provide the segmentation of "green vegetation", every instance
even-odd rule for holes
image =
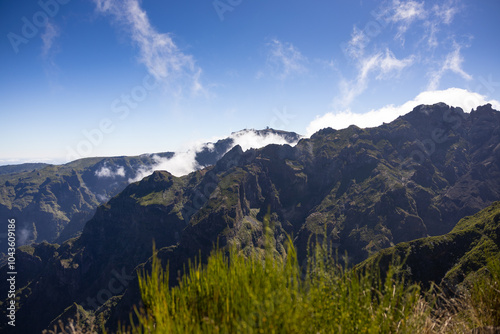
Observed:
[[[468,300],[470,300],[470,305],[465,310],[465,315],[469,323],[480,323],[483,327],[489,325],[497,327],[500,327],[500,259],[496,258],[489,261],[482,278],[471,281],[469,289]]]
[[[500,258],[500,231],[498,227],[500,223],[500,202],[495,202],[490,206],[472,216],[461,219],[453,230],[447,234],[440,236],[429,237],[402,243],[390,248],[381,251],[361,264],[360,267],[372,266],[376,263],[382,263],[385,267],[394,257],[406,257],[405,270],[407,278],[413,282],[421,282],[425,284],[433,282],[447,288],[453,289],[457,286],[467,285],[469,280],[474,280],[477,273],[485,270],[487,263]]]
[[[234,246],[227,252],[218,249],[212,253],[205,266],[197,262],[190,263],[187,275],[183,276],[179,285],[171,289],[168,270],[163,269],[159,260],[153,256],[151,273],[142,272],[138,278],[144,308],[136,312],[138,320],[132,328],[132,333],[313,333],[336,332],[375,333],[413,333],[422,327],[430,313],[430,308],[425,307],[418,285],[407,285],[398,273],[399,265],[392,266],[383,278],[377,271],[344,270],[324,245],[317,245],[310,256],[305,274],[299,265],[295,249],[289,239],[286,255],[279,255],[270,245],[268,232],[266,250],[245,256]]]
[[[197,262],[189,264],[188,272],[176,287],[170,287],[168,270],[163,269],[159,260],[154,255],[150,274],[144,271],[139,275],[139,284],[144,308],[136,311],[138,319],[128,332],[123,327],[121,332],[144,333],[466,333],[474,329],[500,325],[500,260],[490,261],[484,272],[478,274],[467,290],[452,299],[435,288],[424,292],[419,285],[406,282],[403,273],[404,266],[394,259],[388,270],[381,275],[378,267],[347,269],[337,263],[326,245],[316,245],[311,253],[305,273],[298,264],[295,249],[289,240],[286,255],[280,255],[267,243],[266,250],[245,256],[234,247],[227,252],[219,249],[213,252],[204,266]]]
[[[328,272],[328,266],[308,272],[307,278],[302,281],[293,248],[289,247],[287,258],[276,258],[267,253],[264,259],[257,256],[244,257],[233,250],[227,256],[221,251],[213,253],[205,267],[195,264],[190,266],[189,275],[185,275],[179,287],[169,288],[168,273],[163,271],[157,259],[153,261],[153,272],[149,275],[143,275],[140,279],[141,294],[147,311],[139,314],[139,324],[133,328],[133,333],[245,333],[249,332],[272,333],[311,333],[337,331],[374,333],[387,332],[415,332],[418,321],[410,317],[419,304],[419,290],[417,286],[406,287],[391,274],[383,283],[375,276],[353,272]],[[381,284],[381,291],[373,289],[374,284]]]
[[[462,220],[452,232],[445,236],[415,240],[412,248],[405,248],[406,253],[390,252],[389,264],[385,263],[387,256],[375,257],[349,270],[349,263],[340,264],[330,245],[319,242],[309,251],[306,267],[299,266],[296,250],[289,238],[286,244],[286,252],[277,251],[270,223],[270,213],[265,216],[264,222],[259,222],[252,216],[247,217],[249,224],[264,224],[264,246],[253,250],[235,245],[213,251],[204,265],[196,260],[189,263],[187,270],[177,286],[171,287],[168,268],[164,269],[161,262],[156,256],[152,256],[151,269],[139,272],[139,286],[143,307],[136,310],[131,327],[122,327],[120,333],[484,333],[493,332],[500,327],[500,257],[482,251],[487,263],[479,269],[469,273],[456,291],[452,292],[435,285],[439,280],[432,281],[428,290],[410,274],[417,269],[408,265],[413,263],[411,249],[417,249],[424,262],[429,260],[429,252],[446,252],[446,245],[460,243],[454,234],[464,237],[473,232],[497,241],[493,235],[494,225],[498,226],[500,203],[496,203],[476,215]],[[98,321],[83,323],[77,319],[58,324],[63,333],[87,333],[89,329],[99,327]],[[474,236],[473,251],[482,244],[482,237]],[[426,262],[427,267],[432,268],[433,262]]]

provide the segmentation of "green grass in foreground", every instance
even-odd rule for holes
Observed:
[[[423,324],[428,316],[428,310],[422,307],[419,285],[408,285],[396,277],[397,267],[391,267],[384,281],[378,273],[347,271],[330,259],[324,247],[317,247],[309,262],[307,272],[303,278],[293,245],[289,242],[285,258],[275,254],[270,248],[263,253],[245,257],[233,248],[227,254],[220,250],[214,251],[205,265],[191,264],[178,287],[169,288],[168,273],[161,266],[158,259],[154,257],[150,274],[143,272],[138,279],[145,309],[137,313],[139,320],[131,331],[135,333],[321,333],[325,332],[352,333],[415,333]]]
[[[169,288],[168,272],[162,268],[158,259],[154,256],[151,273],[144,272],[138,277],[144,308],[137,312],[138,320],[132,328],[132,333],[470,333],[472,329],[500,326],[500,260],[490,262],[485,270],[462,296],[450,298],[432,291],[422,292],[419,285],[406,283],[399,271],[403,267],[395,262],[383,276],[375,268],[364,271],[346,270],[338,264],[325,246],[316,246],[310,257],[305,276],[299,265],[293,244],[289,241],[286,256],[280,256],[269,247],[263,252],[244,257],[235,247],[228,252],[217,250],[210,256],[206,265],[190,264],[188,272],[177,287]]]
[[[213,251],[206,265],[190,264],[188,273],[184,275],[179,286],[169,288],[168,271],[163,269],[158,259],[154,255],[151,273],[143,272],[138,276],[144,308],[136,312],[138,319],[129,331],[122,328],[121,332],[144,333],[454,333],[494,333],[494,328],[500,326],[500,259],[492,260],[461,295],[451,298],[432,291],[422,292],[419,286],[405,282],[400,273],[401,265],[395,264],[387,271],[384,280],[376,269],[370,269],[366,271],[346,270],[335,262],[325,246],[317,246],[310,256],[305,276],[298,263],[294,247],[289,242],[286,256],[280,256],[268,246],[264,252],[245,257],[234,248],[227,253],[221,250]],[[77,322],[70,320],[68,326],[60,326],[62,331],[55,330],[48,333],[89,333],[94,331],[86,326],[76,326]]]

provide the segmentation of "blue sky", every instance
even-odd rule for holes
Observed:
[[[56,0],[26,1],[3,0],[0,5],[0,125],[0,165],[30,161],[63,162],[86,156],[130,155],[187,149],[195,141],[214,140],[245,128],[264,128],[268,126],[309,135],[325,125],[340,128],[353,124],[361,126],[375,126],[410,111],[416,104],[443,101],[468,110],[489,101],[499,108],[500,92],[499,54],[500,4],[497,0],[471,1],[450,0],[432,1],[370,1],[220,0],[213,1],[109,0]]]

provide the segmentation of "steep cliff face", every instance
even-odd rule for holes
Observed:
[[[274,232],[275,251],[282,252],[286,234],[293,236],[301,260],[305,259],[309,242],[326,235],[342,255],[346,250],[353,265],[382,249],[405,241],[449,232],[461,217],[475,213],[500,198],[500,113],[487,105],[467,114],[460,110],[439,104],[431,106],[419,106],[405,116],[376,128],[362,129],[352,126],[343,130],[323,129],[308,139],[303,139],[294,147],[287,145],[270,145],[258,150],[244,151],[237,145],[213,166],[180,178],[175,177],[167,172],[157,172],[139,182],[132,184],[106,204],[99,207],[93,218],[86,225],[81,236],[61,245],[33,276],[22,294],[20,316],[28,314],[50,300],[53,306],[46,314],[38,314],[28,329],[41,329],[75,301],[89,310],[111,314],[113,319],[127,319],[132,304],[138,302],[134,282],[134,268],[148,259],[151,253],[153,238],[165,264],[170,264],[171,282],[175,282],[187,260],[200,255],[203,259],[217,243],[221,248],[230,243],[239,245],[243,251],[252,251],[263,246],[263,216],[268,216]]]

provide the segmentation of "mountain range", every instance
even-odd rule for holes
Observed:
[[[19,319],[32,319],[20,325],[25,332],[40,332],[56,319],[92,314],[112,328],[119,322],[127,322],[134,305],[140,304],[136,270],[145,266],[155,244],[162,262],[169,265],[172,285],[177,281],[188,261],[198,256],[203,262],[213,248],[236,245],[244,254],[264,247],[264,217],[268,215],[273,235],[273,248],[283,254],[288,236],[292,238],[302,264],[306,261],[309,244],[318,240],[327,241],[352,265],[385,259],[395,252],[410,252],[409,264],[414,280],[458,285],[472,272],[480,269],[484,262],[465,259],[486,235],[490,254],[498,254],[498,201],[500,197],[500,113],[487,104],[469,112],[441,104],[421,105],[390,123],[374,128],[363,129],[353,126],[340,130],[326,128],[292,146],[272,144],[258,149],[243,150],[241,146],[220,142],[220,150],[210,146],[196,157],[205,159],[198,170],[180,177],[165,171],[155,171],[149,176],[127,185],[141,166],[155,164],[152,155],[130,158],[84,159],[62,166],[39,166],[32,171],[0,175],[1,216],[37,217],[37,240],[61,241],[57,243],[44,242],[23,246],[18,249],[19,285]],[[430,263],[441,270],[428,275],[424,272]],[[120,179],[97,177],[101,173],[119,174]],[[298,135],[282,133],[290,143],[298,139]],[[466,220],[459,221],[484,209],[489,210]],[[172,158],[173,154],[165,152],[164,157]],[[3,279],[0,289],[7,288]],[[461,265],[471,260],[473,265]],[[63,231],[73,225],[71,232]],[[5,266],[0,272],[6,274]]]
[[[84,158],[63,165],[31,164],[0,166],[0,217],[15,217],[19,223],[17,227],[18,238],[17,242],[19,246],[33,242],[47,241],[60,243],[79,234],[85,224],[93,215],[97,207],[122,191],[132,180],[139,179],[179,156],[181,164],[187,165],[189,171],[212,165],[237,143],[243,140],[251,141],[270,142],[296,143],[301,137],[296,133],[268,129],[264,130],[245,130],[233,133],[228,137],[215,142],[198,145],[187,152],[168,152],[129,157]],[[5,248],[5,238],[0,238],[0,246],[3,252]]]

